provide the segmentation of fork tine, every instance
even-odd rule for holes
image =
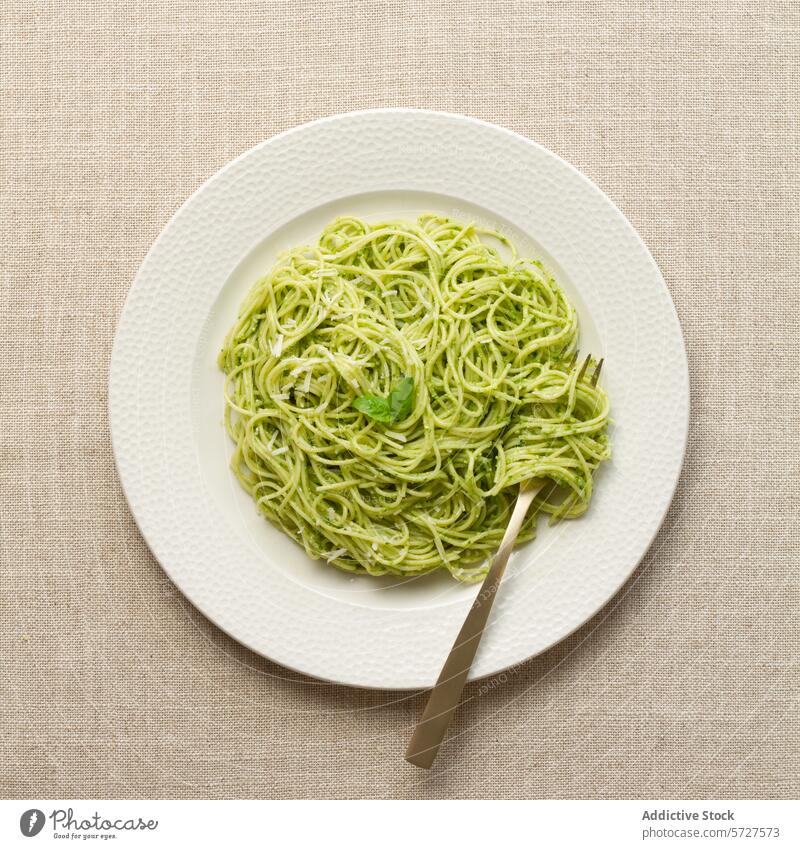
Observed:
[[[601,370],[604,362],[604,358],[601,358],[598,363],[596,367],[593,375],[590,382],[592,386],[596,386],[598,381]]]
[[[577,361],[578,353],[577,348],[573,353],[573,354],[568,363],[566,367],[566,371],[571,371]]]
[[[581,366],[580,370],[576,379],[576,383],[579,383],[582,379],[591,359],[591,355],[588,355]]]

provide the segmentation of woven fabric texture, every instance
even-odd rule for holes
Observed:
[[[8,0],[0,18],[0,636],[0,798],[279,797],[796,797],[800,788],[798,697],[800,478],[797,374],[800,331],[798,192],[800,6],[792,2],[603,2],[328,0],[129,2]],[[173,587],[139,536],[116,477],[107,424],[107,370],[116,322],[137,267],[168,218],[192,191],[232,157],[281,130],[337,112],[391,104],[461,112],[504,125],[544,144],[584,171],[614,199],[647,242],[666,277],[685,333],[691,371],[692,413],[687,459],[672,510],[641,567],[609,606],[564,643],[505,677],[471,685],[450,739],[430,774],[407,765],[401,757],[423,696],[360,691],[307,680],[247,652],[208,623]]]

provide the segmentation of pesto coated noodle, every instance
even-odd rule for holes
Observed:
[[[536,476],[554,481],[535,502],[519,540],[534,537],[538,511],[549,513],[552,521],[580,516],[591,501],[594,470],[609,456],[607,395],[575,363],[579,331],[575,310],[541,263],[518,258],[512,244],[500,233],[429,213],[415,222],[395,221],[371,224],[349,217],[337,219],[324,230],[316,246],[301,246],[282,254],[270,272],[252,286],[218,359],[226,375],[226,426],[235,446],[231,468],[266,517],[305,547],[308,555],[354,573],[414,575],[445,567],[459,581],[479,580],[486,574],[486,560],[500,545],[521,481]]]

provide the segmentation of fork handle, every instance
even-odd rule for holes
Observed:
[[[515,542],[533,500],[545,483],[521,488],[513,512],[499,548],[478,594],[462,626],[433,689],[421,718],[413,734],[405,754],[405,760],[425,770],[430,768],[437,754],[453,714],[459,703],[462,691],[488,619],[494,599]]]

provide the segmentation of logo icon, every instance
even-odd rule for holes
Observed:
[[[28,837],[36,836],[43,829],[45,822],[45,815],[41,810],[33,808],[26,811],[20,816],[20,829],[22,834]]]

